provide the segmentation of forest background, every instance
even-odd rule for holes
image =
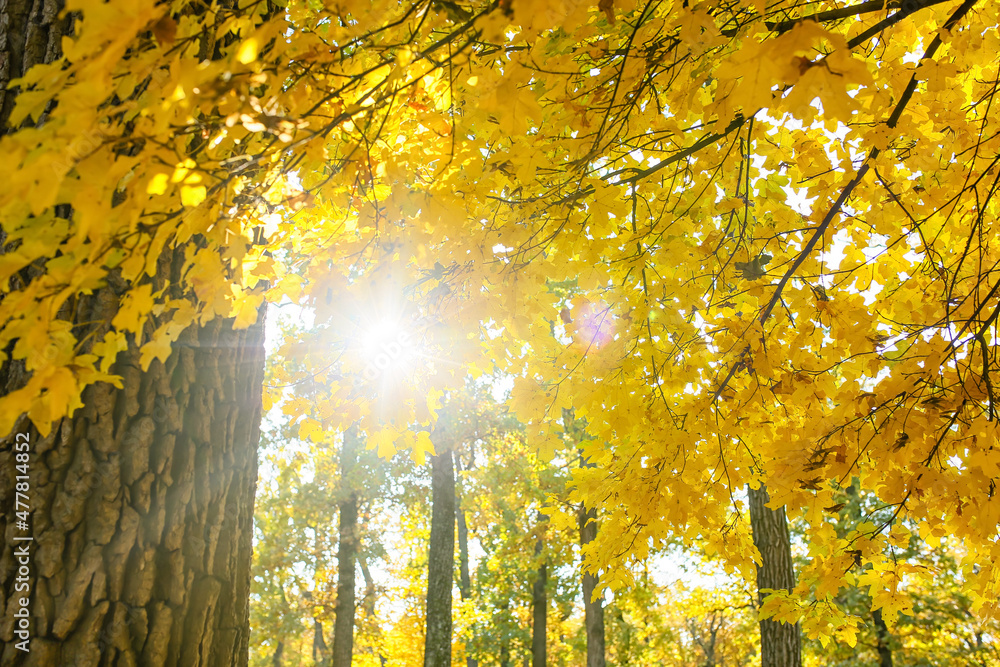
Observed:
[[[980,0],[820,1],[370,2],[9,0],[0,23],[1,194],[0,445],[4,664],[418,664],[765,664],[997,664],[1000,442],[995,389],[1000,272],[996,225],[1000,143],[994,100],[998,85],[998,5]],[[712,574],[679,587],[657,575],[667,560]],[[265,321],[278,333],[265,363]]]

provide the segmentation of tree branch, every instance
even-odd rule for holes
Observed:
[[[874,147],[853,179],[846,185],[792,265],[784,274],[777,285],[772,296],[762,311],[759,320],[762,325],[766,322],[781,298],[784,288],[807,258],[826,231],[835,216],[840,212],[843,205],[866,174],[872,162],[881,152]],[[888,128],[895,128],[906,106],[912,97],[917,85],[919,69],[919,65],[886,122]],[[977,0],[965,0],[944,24],[943,29],[949,30],[968,13]],[[733,364],[725,378],[714,393],[712,403],[716,402],[741,364],[738,362]],[[942,42],[938,31],[920,61],[933,57]],[[740,356],[741,362],[749,352],[751,347],[747,344]]]

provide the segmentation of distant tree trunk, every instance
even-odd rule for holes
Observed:
[[[471,599],[471,582],[468,546],[468,529],[464,510],[461,505],[461,495],[457,482],[455,488],[456,492],[455,499],[458,530],[460,577],[460,594],[463,601]],[[466,655],[466,667],[478,667],[478,661],[474,658]],[[456,451],[454,461],[457,473],[461,473],[461,459]]]
[[[587,645],[587,667],[605,667],[605,636],[603,608],[601,599],[593,600],[593,594],[597,587],[597,577],[589,572],[584,571],[582,583],[585,613],[585,622]],[[596,510],[587,510],[581,506],[579,513],[580,545],[584,546],[597,538]]]
[[[705,657],[701,667],[716,667],[716,658],[715,654],[718,637],[718,633],[722,626],[724,620],[724,616],[717,617],[715,611],[708,619],[707,638],[700,625],[693,619],[688,619],[687,624],[688,630],[695,642],[702,651]]]
[[[359,555],[358,562],[365,581],[365,586],[364,607],[366,616],[370,619],[374,619],[376,608],[376,587],[364,557]],[[387,658],[379,652],[378,657],[380,664],[384,667],[387,662]],[[378,630],[376,625],[376,632]]]
[[[462,600],[467,600],[471,598],[471,582],[468,547],[468,529],[464,509],[461,505],[461,497],[456,483],[456,491],[455,500],[459,547],[460,591]],[[460,459],[456,455],[455,460],[457,471],[461,471]]]
[[[455,475],[451,448],[442,447],[443,451],[431,458],[432,470],[432,513],[428,563],[428,578],[426,604],[426,629],[424,667],[451,667],[452,593],[454,571],[455,525]]]
[[[754,543],[761,555],[762,563],[757,569],[758,602],[762,602],[765,596],[761,591],[766,589],[791,591],[796,584],[791,554],[790,539],[786,516],[783,508],[772,510],[766,507],[769,497],[765,486],[758,489],[748,488],[752,531]],[[768,619],[760,621],[762,667],[799,667],[801,663],[801,645],[799,625],[779,622]]]
[[[498,636],[500,648],[498,659],[499,667],[510,667],[510,641],[511,631],[515,624],[509,613],[510,604],[508,599],[504,599],[498,606],[498,612],[494,614],[494,636]]]
[[[879,657],[879,663],[880,667],[893,667],[892,653],[890,643],[890,633],[888,628],[883,619],[880,608],[872,611],[872,615],[876,629],[877,643],[877,649]]]
[[[616,648],[616,652],[618,657],[618,664],[623,665],[632,665],[633,641],[633,634],[631,625],[625,618],[623,610],[619,608],[613,612],[617,620],[620,627],[620,633]]]
[[[460,507],[457,515],[460,563],[460,591],[462,600],[467,600],[471,598],[471,580],[469,563],[468,542],[468,530],[464,511]],[[456,496],[456,504],[461,502]]]
[[[358,561],[365,583],[364,607],[366,615],[373,618],[375,614],[376,594],[376,589],[374,580],[372,577],[364,557],[359,555]]]
[[[326,667],[328,664],[328,648],[325,640],[323,626],[319,618],[314,617],[314,622],[313,645],[312,649],[314,662],[317,667]]]
[[[532,654],[531,663],[532,667],[546,667],[547,657],[546,653],[547,625],[547,567],[545,562],[541,562],[538,567],[537,576],[533,585],[532,598],[533,611],[532,634]],[[536,557],[542,555],[544,544],[541,538],[536,544],[535,553]]]
[[[355,567],[358,551],[358,498],[356,477],[358,466],[359,434],[356,427],[350,427],[344,434],[340,460],[341,474],[339,514],[338,569],[337,598],[336,602],[332,660],[332,667],[350,667],[353,654],[353,639],[356,605],[355,582]]]
[[[283,658],[284,646],[283,642],[279,640],[276,647],[274,654],[273,654],[271,663],[272,667],[283,667]]]

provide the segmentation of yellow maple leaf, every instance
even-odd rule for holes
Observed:
[[[238,330],[247,328],[256,323],[259,316],[260,307],[264,298],[264,294],[244,294],[242,297],[238,297],[234,306],[234,311],[233,315],[234,319],[233,328]]]
[[[130,290],[124,296],[121,305],[112,320],[112,325],[119,331],[139,332],[143,323],[153,307],[154,301],[152,284],[146,283]]]
[[[427,453],[434,457],[436,451],[430,437],[430,434],[426,431],[420,431],[417,435],[415,441],[412,446],[411,453],[412,460],[418,465],[424,465]]]
[[[375,449],[377,454],[381,458],[388,458],[394,455],[396,451],[395,443],[401,433],[393,427],[384,427],[368,436],[367,445],[368,449]]]
[[[249,64],[257,59],[258,51],[258,40],[254,37],[250,37],[242,42],[242,43],[237,51],[236,60],[242,64]]]
[[[203,186],[196,186],[184,185],[181,189],[181,198],[182,204],[186,207],[194,207],[204,201],[207,195],[207,189]]]
[[[161,195],[165,193],[168,187],[170,180],[169,174],[164,173],[154,174],[147,185],[146,193],[154,195]]]

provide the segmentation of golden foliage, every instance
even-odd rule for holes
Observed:
[[[27,386],[0,399],[1,432],[26,412],[41,432],[76,407],[87,384],[113,380],[110,363],[127,344],[141,345],[143,366],[163,361],[183,327],[222,315],[248,327],[263,301],[304,305],[316,314],[313,334],[284,342],[279,353],[295,360],[276,380],[296,383],[300,371],[332,390],[316,401],[284,401],[286,411],[304,418],[300,435],[359,421],[381,454],[408,447],[422,457],[440,393],[474,375],[500,370],[513,378],[512,408],[541,453],[561,448],[563,409],[572,408],[594,439],[582,445],[594,465],[576,478],[578,498],[606,503],[602,536],[593,548],[613,587],[628,581],[624,567],[670,535],[703,540],[731,568],[750,575],[755,556],[738,493],[749,483],[765,482],[775,503],[809,522],[810,575],[821,598],[862,577],[889,622],[899,609],[906,573],[889,548],[903,523],[862,524],[846,539],[823,529],[820,517],[852,477],[930,540],[950,534],[965,543],[963,575],[974,613],[995,615],[1000,597],[997,397],[998,229],[998,5],[974,0],[889,3],[697,2],[464,2],[344,3],[292,0],[270,18],[263,1],[233,9],[200,4],[77,0],[66,5],[82,17],[60,60],[27,72],[0,148],[3,155],[0,349],[32,374]],[[378,305],[412,332],[405,372],[392,378],[356,352],[367,306]],[[111,326],[83,337],[66,320],[76,300],[111,283],[125,285]],[[807,603],[798,590],[774,609],[792,619]]]

